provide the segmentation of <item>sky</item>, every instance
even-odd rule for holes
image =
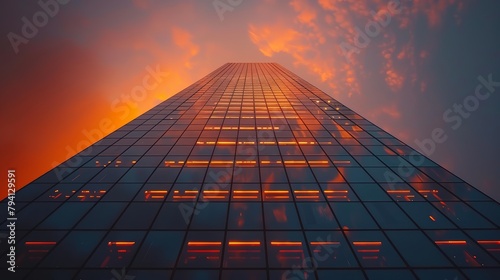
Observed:
[[[84,148],[128,122],[227,62],[277,62],[308,81],[336,99],[500,202],[500,95],[500,38],[498,34],[500,2],[492,0],[475,1],[455,0],[251,0],[184,0],[180,1],[130,0],[87,1],[65,0],[42,0],[38,1],[1,1],[0,34],[4,37],[0,41],[1,133],[0,170],[16,169],[17,189],[22,187]],[[5,197],[7,188],[3,188],[0,197]]]

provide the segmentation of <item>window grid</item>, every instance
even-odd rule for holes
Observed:
[[[358,275],[362,278],[390,272],[414,279],[435,270],[460,278],[474,277],[482,269],[499,269],[499,212],[499,204],[286,69],[273,63],[228,63],[130,122],[22,189],[16,197],[22,208],[18,210],[20,269],[30,279],[38,273],[55,273],[55,260],[64,258],[63,253],[79,248],[71,241],[77,237],[85,239],[87,246],[79,258],[61,263],[70,277],[110,276],[112,267],[139,274],[147,270],[162,271],[174,280],[193,269],[211,270],[220,280],[233,271],[265,276],[270,279],[300,266],[312,278],[322,279],[334,275]],[[348,264],[331,260],[302,263],[305,259],[325,250],[333,256],[340,250],[353,257]],[[102,223],[109,223],[108,228],[88,229],[89,219],[108,204],[116,212],[102,217]],[[170,253],[156,258],[145,251],[148,246],[172,249]],[[412,236],[421,243],[420,247],[402,242],[402,235]],[[400,172],[401,162],[414,169],[408,177]],[[336,240],[310,241],[311,236],[335,236]],[[436,262],[425,262],[426,252],[433,252]],[[244,209],[261,209],[255,218]],[[239,213],[234,224],[230,219],[233,212]],[[158,238],[163,235],[172,237],[170,241]],[[397,181],[387,182],[387,174]],[[137,208],[141,213],[130,213]]]

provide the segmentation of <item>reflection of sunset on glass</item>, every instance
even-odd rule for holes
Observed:
[[[492,80],[498,80],[498,40],[494,41],[494,26],[498,24],[488,4],[457,0],[430,1],[366,1],[306,0],[226,1],[171,1],[136,0],[132,1],[69,1],[46,8],[50,10],[47,22],[33,22],[33,15],[45,9],[35,2],[28,4],[10,3],[4,10],[2,30],[5,35],[2,46],[2,97],[2,131],[6,136],[2,141],[3,168],[17,168],[18,184],[22,186],[187,86],[227,61],[276,61],[303,77],[412,146],[419,148],[415,141],[432,137],[433,128],[444,127],[448,137],[446,144],[440,144],[429,156],[498,199],[500,195],[495,190],[498,149],[495,145],[498,135],[479,137],[479,127],[487,127],[495,132],[499,126],[491,121],[498,117],[496,95],[481,104],[480,109],[470,119],[464,117],[460,129],[449,129],[456,121],[444,121],[442,113],[474,92],[478,77],[493,74]]]
[[[6,22],[23,24],[15,31],[3,26],[9,43],[5,50],[3,130],[3,168],[7,171],[6,198],[1,200],[0,279],[242,279],[497,279],[499,266],[500,207],[496,185],[498,168],[495,91],[500,85],[497,67],[499,43],[485,35],[496,27],[489,22],[498,19],[487,4],[474,4],[459,0],[441,1],[379,0],[375,1],[333,0],[247,1],[241,0],[181,1],[137,0],[75,3],[63,0],[42,0],[33,4],[13,4]],[[461,169],[475,183],[471,184],[460,178]]]

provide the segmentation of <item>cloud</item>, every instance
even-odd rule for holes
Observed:
[[[183,29],[177,27],[173,27],[171,30],[173,42],[174,42],[176,46],[183,50],[187,50],[187,55],[185,58],[185,65],[187,68],[191,68],[191,58],[195,56],[199,53],[199,46],[193,43],[192,38],[194,36],[187,31]]]
[[[292,0],[288,3],[292,9],[279,11],[273,15],[272,20],[249,25],[249,37],[263,54],[270,57],[278,53],[285,53],[293,59],[295,65],[305,66],[318,77],[321,82],[325,82],[332,88],[334,96],[346,96],[361,95],[369,80],[363,78],[369,76],[373,79],[378,78],[365,72],[365,65],[376,58],[377,53],[381,62],[379,72],[383,81],[392,92],[399,92],[407,85],[421,85],[426,83],[419,81],[415,62],[428,56],[428,50],[415,49],[415,37],[414,30],[421,14],[425,17],[429,28],[438,28],[442,17],[450,10],[456,14],[463,9],[463,1],[459,0],[434,1],[430,0],[400,1],[401,12],[391,14],[387,26],[381,26],[380,38],[370,38],[370,44],[365,48],[358,48],[359,53],[353,55],[347,64],[339,45],[344,42],[354,45],[358,30],[363,30],[368,22],[376,20],[383,21],[389,12],[389,1],[382,0],[374,1],[346,0],[318,0],[317,3],[303,0]],[[291,16],[296,19],[292,22],[284,19]]]

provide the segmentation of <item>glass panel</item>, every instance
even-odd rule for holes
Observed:
[[[150,226],[157,214],[162,203],[157,203],[149,202],[145,203],[141,202],[135,202],[130,204],[117,222],[114,226],[115,229],[123,229],[148,230]]]
[[[487,197],[487,196],[465,183],[442,183],[442,185],[452,193],[458,197],[463,200],[470,201],[491,201],[491,199]]]
[[[331,210],[327,203],[297,203],[298,210],[304,229],[313,230],[321,230],[338,229],[339,227]]]
[[[207,168],[197,168],[193,167],[189,168],[187,167],[183,167],[176,181],[178,183],[202,183],[205,176],[205,175]]]
[[[62,268],[63,267],[72,268],[82,267],[84,263],[104,235],[104,232],[98,231],[72,231],[60,242],[47,256],[39,266],[44,267]],[[74,253],[78,251],[78,254]]]
[[[144,183],[149,177],[152,174],[155,169],[153,168],[138,168],[134,167],[129,169],[127,173],[120,179],[120,182],[131,183]]]
[[[172,231],[150,231],[142,244],[139,251],[134,260],[132,267],[149,268],[169,268],[174,266],[184,237],[184,232]]]
[[[416,269],[415,272],[420,279],[452,279],[463,280],[467,279],[457,270],[451,269]]]
[[[116,219],[120,216],[127,205],[127,203],[113,202],[102,202],[97,204],[96,204],[80,222],[76,228],[79,229],[93,229],[95,230],[102,229],[102,230],[111,228],[111,226],[115,223]]]
[[[418,279],[412,274],[411,270],[390,269],[392,270],[366,270],[367,275],[369,280],[370,279],[394,279],[403,280]]]
[[[105,196],[100,200],[103,201],[128,201],[132,200],[134,196],[138,193],[142,185],[143,184],[136,184],[116,183],[110,190],[106,192]]]
[[[292,203],[264,203],[264,209],[265,225],[266,229],[275,230],[285,230],[283,229],[292,230],[297,230],[301,228],[298,216],[295,207]]]
[[[365,205],[373,216],[382,229],[415,229],[416,227],[414,223],[410,220],[403,210],[399,208],[397,204],[392,202],[382,202],[378,203],[374,202],[366,202]]]
[[[136,253],[141,242],[146,232],[136,231],[111,231],[104,239],[87,262],[85,267],[106,268],[119,268],[128,267]]]
[[[171,189],[170,193],[167,198],[167,201],[180,202],[193,202],[192,204],[197,200],[200,192],[201,186],[200,184],[193,183],[191,184],[174,184],[174,185]]]
[[[210,231],[202,232],[204,231],[194,232],[192,231],[188,233],[181,253],[178,265],[179,267],[202,268],[217,268],[220,266],[222,253],[224,242],[224,232],[216,231]]]
[[[303,268],[311,267],[312,263],[308,262],[304,263],[303,260],[309,257],[302,232],[294,231],[270,231],[266,233],[267,241],[267,251],[269,266],[271,268],[282,268],[299,267]]]
[[[421,231],[385,231],[389,238],[402,256],[411,267],[440,267],[453,266],[448,260],[426,236]]]
[[[405,265],[392,246],[380,231],[346,231],[345,233],[347,238],[351,244],[358,259],[362,266],[367,267],[404,267]]]
[[[465,228],[494,228],[496,227],[481,216],[469,206],[462,202],[433,202],[434,206],[436,207],[447,216],[460,227]]]
[[[358,201],[357,197],[350,187],[346,184],[321,184],[321,187],[323,191],[324,195],[328,201]]]
[[[348,183],[366,183],[373,182],[373,180],[362,168],[354,167],[338,167],[339,170],[342,175]]]
[[[310,168],[298,167],[292,168],[294,167],[288,167],[286,169],[290,182],[297,183],[315,183],[316,181]],[[303,163],[307,162],[304,160]],[[298,162],[302,162],[302,161],[298,161]]]
[[[16,213],[16,229],[26,229],[30,230],[34,228],[38,224],[42,221],[53,211],[61,204],[59,203],[43,203],[35,202],[31,203],[25,207],[18,213]],[[8,222],[6,221],[4,225]]]
[[[425,229],[447,229],[456,228],[448,219],[430,204],[426,202],[403,202],[399,204],[402,208],[412,219],[420,228]]]
[[[65,231],[33,231],[22,240],[20,243],[17,234],[16,237],[16,264],[21,268],[34,268],[60,241],[64,237],[67,232]],[[7,262],[7,253],[2,256],[1,260]],[[15,273],[17,274],[17,268]]]
[[[232,178],[234,183],[258,183],[260,182],[259,173],[259,169],[257,168],[235,168],[234,171],[233,178]]]
[[[48,190],[47,192],[40,196],[37,200],[38,201],[64,201],[68,199],[72,196],[79,190],[82,188],[83,184],[57,184],[57,185]]]
[[[288,184],[275,184],[263,183],[262,186],[263,197],[264,201],[292,201],[293,199],[291,195],[290,188]]]
[[[310,251],[312,252],[313,256],[312,260],[315,267],[322,268],[333,268],[356,267],[358,266],[357,262],[352,252],[341,231],[306,231],[306,236]]]
[[[500,204],[496,202],[490,201],[492,202],[469,202],[467,203],[473,207],[473,208],[492,222],[496,224],[496,225],[500,227]]]
[[[245,202],[238,203],[234,202],[230,204],[228,223],[227,228],[230,229],[254,229],[258,230],[263,228],[262,211],[262,207],[261,203],[243,203]]]
[[[452,259],[457,266],[462,267],[475,267],[494,266],[498,263],[493,259],[481,248],[460,231],[452,230],[442,230],[440,231],[426,231],[426,233],[443,252],[448,255],[450,259]]]
[[[332,208],[333,212],[339,221],[340,225],[343,229],[378,229],[378,227],[362,204],[358,202],[337,202],[339,203],[332,202],[330,204]]]
[[[234,201],[261,201],[261,191],[260,184],[233,184],[232,187],[231,196],[231,200]]]
[[[338,171],[336,168],[331,167],[329,168],[312,168],[312,170],[316,178],[319,183],[341,183],[345,182],[343,177],[342,176]]]
[[[362,271],[358,270],[319,270],[318,272],[318,276],[320,280],[340,279],[361,280],[362,280],[366,279]],[[298,278],[301,279],[306,279],[304,278]]]
[[[190,226],[191,229],[201,229],[208,230],[221,229],[225,229],[227,213],[228,203],[210,202],[199,202],[194,209],[193,216]],[[214,217],[218,217],[215,220]]]
[[[194,208],[192,205],[183,203],[163,203],[163,204],[152,226],[153,229],[160,230],[185,230],[190,222],[191,221],[191,217],[194,212]]]
[[[413,187],[426,199],[430,201],[457,201],[459,200],[455,196],[438,184],[436,183],[411,183],[412,187]]]
[[[423,197],[407,184],[405,183],[394,183],[392,184],[381,184],[381,186],[392,199],[396,201],[424,201]]]
[[[266,261],[264,241],[264,234],[261,232],[255,232],[230,231],[227,234],[223,266],[229,268],[262,268],[266,267]]]
[[[139,191],[134,200],[136,201],[147,202],[163,202],[167,196],[169,191],[170,191],[171,185],[172,184],[145,184],[140,191]]]
[[[351,184],[351,188],[355,191],[358,197],[363,201],[391,201],[391,199],[378,184],[367,184],[353,183],[355,184]]]
[[[500,230],[471,230],[466,232],[477,242],[477,244],[486,250],[494,257],[500,262]]]
[[[49,229],[56,230],[71,229],[89,210],[95,203],[81,203],[75,202],[73,203],[66,203],[64,204],[54,212],[38,226],[38,229]]]
[[[322,194],[317,184],[293,184],[291,185],[293,194],[296,201],[324,201],[323,195]]]

